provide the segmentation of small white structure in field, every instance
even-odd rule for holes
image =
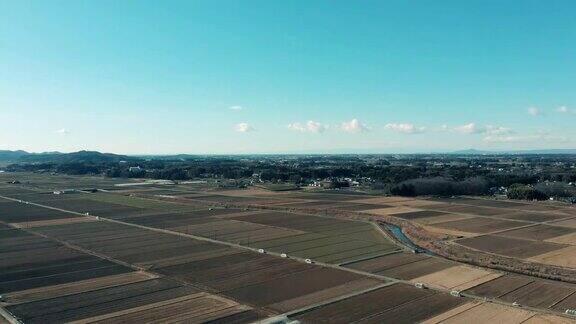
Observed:
[[[288,257],[287,254],[283,253],[279,255],[283,258],[287,258]]]
[[[460,291],[456,290],[452,290],[450,293],[452,296],[457,297],[462,297],[462,295]]]
[[[258,249],[258,252],[261,253],[265,253],[265,250],[263,249]]]
[[[420,282],[416,283],[415,282],[415,287],[420,289],[424,289],[427,287],[422,283],[418,283]]]
[[[305,259],[305,262],[309,264],[312,264],[314,262],[310,259]]]

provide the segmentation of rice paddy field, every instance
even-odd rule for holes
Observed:
[[[454,242],[487,252],[552,263],[559,262],[575,252],[576,228],[570,221],[575,215],[564,209],[529,204],[471,199],[430,200],[334,193],[272,192],[264,190],[244,190],[217,191],[205,184],[162,185],[157,183],[132,185],[135,181],[37,174],[0,174],[0,309],[9,319],[25,323],[138,323],[161,322],[212,323],[249,323],[279,316],[298,320],[304,323],[415,323],[463,323],[478,318],[501,322],[561,322],[568,319],[561,313],[576,306],[576,288],[572,285],[474,267],[434,256],[409,252],[392,241],[372,222],[331,217],[331,209],[375,216],[392,215],[448,233],[462,232],[468,235],[453,238]],[[258,206],[287,206],[286,211],[252,208]],[[461,297],[452,296],[449,291],[462,291]],[[513,307],[513,303],[524,305],[530,310]],[[20,184],[7,183],[17,176]],[[67,188],[64,194],[53,194]],[[311,214],[310,210],[324,211]]]

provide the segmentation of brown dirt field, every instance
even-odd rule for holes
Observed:
[[[259,229],[264,228],[263,225],[252,223],[233,221],[235,220],[220,220],[216,222],[212,222],[205,224],[200,224],[196,225],[184,226],[187,228],[186,233],[187,233],[205,236],[206,235],[213,235],[213,233],[217,233],[219,235],[224,235],[239,232],[255,230]]]
[[[501,276],[501,274],[476,268],[468,267],[470,266],[459,265],[436,272],[420,277],[415,278],[410,281],[415,282],[420,282],[432,287],[449,290],[464,290],[478,285],[497,278]]]
[[[285,244],[275,247],[271,247],[267,249],[272,250],[287,253],[315,248],[322,247],[330,247],[334,245],[350,242],[351,240],[345,237],[323,237],[323,238],[299,242],[297,241],[293,243],[289,244]]]
[[[533,312],[517,308],[486,302],[447,319],[441,322],[446,324],[453,323],[516,323],[520,324],[536,314]]]
[[[12,226],[19,228],[30,228],[46,226],[50,226],[66,224],[74,223],[93,222],[97,220],[92,217],[77,217],[75,218],[71,218],[57,219],[42,221],[38,221],[19,223],[11,223]]]
[[[372,273],[414,262],[424,260],[426,260],[428,257],[418,254],[414,254],[410,253],[400,252],[362,261],[349,264],[345,266],[349,268]]]
[[[437,258],[430,258],[428,259],[411,263],[392,268],[377,272],[378,274],[394,278],[398,278],[404,280],[409,280],[442,270],[453,266],[455,264],[452,262]]]
[[[114,286],[128,284],[153,279],[157,277],[154,275],[142,272],[132,272],[123,274],[103,277],[92,279],[57,285],[32,289],[5,294],[6,301],[11,304],[28,302],[43,299],[53,298],[84,292],[101,289]]]
[[[413,220],[421,218],[425,218],[430,217],[447,215],[448,214],[442,212],[425,210],[424,210],[419,211],[402,213],[397,213],[393,215],[400,218],[409,220]]]
[[[333,287],[306,295],[278,303],[270,305],[266,307],[281,313],[301,308],[306,306],[311,305],[334,298],[352,293],[358,291],[360,291],[381,285],[383,282],[375,279],[364,278],[346,283],[345,284]]]
[[[459,231],[474,233],[478,233],[483,234],[507,229],[521,226],[530,224],[528,223],[505,220],[490,219],[490,218],[475,217],[475,218],[468,219],[434,224],[434,227],[438,227],[442,228],[453,229]]]
[[[154,279],[135,283],[55,298],[11,306],[7,309],[27,323],[68,322],[129,309],[197,293],[198,291],[190,287],[185,287],[170,280],[160,279]]]
[[[533,222],[545,222],[552,221],[568,217],[566,215],[538,212],[527,212],[521,211],[523,212],[515,212],[502,215],[498,216],[501,218]]]
[[[434,293],[429,290],[425,290],[402,284],[396,284],[359,295],[303,313],[295,318],[304,323],[326,323],[345,324],[354,322],[377,314],[400,305],[422,297],[429,296]]]
[[[549,223],[552,225],[563,226],[572,228],[576,228],[576,218],[570,218],[572,219],[563,220],[555,222]]]
[[[215,247],[215,248],[193,253],[164,258],[155,260],[149,264],[155,269],[159,268],[172,266],[196,261],[219,257],[226,255],[231,255],[241,253],[241,251],[237,249],[233,249],[228,247]]]
[[[256,244],[252,244],[256,246],[254,247],[268,249],[276,247],[280,248],[287,245],[294,244],[301,242],[310,241],[325,238],[325,236],[319,234],[313,233],[308,233],[304,234],[276,239],[265,241],[261,241]]]
[[[394,323],[418,323],[421,321],[447,311],[464,303],[465,303],[465,299],[455,298],[447,294],[438,293],[433,295],[404,304],[374,316],[357,322],[358,323],[367,324],[371,323],[378,324],[385,322]]]
[[[419,199],[411,199],[413,200],[408,200],[396,202],[395,201],[394,205],[412,207],[416,208],[429,209],[434,209],[434,207],[442,206],[446,206],[448,204],[441,202],[437,202],[429,200]]]
[[[511,212],[508,210],[499,208],[483,207],[472,206],[458,205],[449,205],[451,206],[432,207],[432,209],[444,211],[454,213],[460,213],[473,215],[498,217],[498,216]]]
[[[481,236],[459,240],[458,243],[478,250],[520,258],[528,258],[552,251],[558,250],[567,246],[554,243],[530,241],[528,240],[489,235]]]
[[[365,198],[354,200],[350,200],[350,202],[361,203],[380,204],[389,205],[387,204],[392,204],[400,202],[405,202],[414,200],[413,198],[397,197],[372,197],[370,198]]]
[[[569,296],[565,299],[553,306],[552,309],[562,312],[564,312],[568,309],[575,309],[576,307],[576,293]]]
[[[336,264],[340,264],[345,263],[356,260],[366,259],[374,257],[388,253],[390,249],[385,249],[379,245],[373,245],[366,248],[361,248],[338,253],[335,253],[328,256],[319,257],[318,261],[327,263]]]
[[[576,207],[566,207],[568,208],[564,208],[556,211],[559,213],[560,213],[564,214],[568,216],[575,216],[576,214]]]
[[[442,228],[438,227],[434,227],[434,225],[424,225],[423,228],[427,231],[433,233],[452,236],[461,237],[472,237],[477,236],[480,234],[468,232],[451,229]]]
[[[259,323],[258,321],[268,317],[268,316],[261,312],[253,309],[249,310],[215,319],[208,320],[203,323],[208,324],[234,324],[255,323]]]
[[[570,246],[562,249],[556,250],[531,257],[527,260],[548,264],[559,266],[571,268],[576,268],[576,246]]]
[[[572,233],[564,235],[556,237],[547,240],[545,241],[562,244],[576,245],[576,233]]]
[[[315,260],[322,257],[326,257],[344,252],[355,250],[357,251],[362,248],[369,248],[375,245],[369,242],[357,241],[350,241],[326,246],[322,246],[304,249],[292,251],[288,251],[288,254],[304,258],[309,258]]]
[[[338,204],[328,208],[333,208],[341,210],[354,211],[363,211],[377,209],[386,208],[390,208],[393,206],[379,205],[374,204],[356,203],[341,203],[343,204]]]
[[[286,260],[279,258],[267,257],[263,257],[256,259],[245,261],[244,262],[240,261],[238,263],[220,267],[218,266],[206,268],[201,268],[197,270],[192,268],[184,273],[178,275],[178,277],[182,278],[191,282],[199,282],[208,285],[210,284],[206,282],[215,282],[225,280],[232,277],[236,277],[245,274],[250,273],[254,274],[260,271],[264,271],[270,268],[279,267],[286,267],[287,263]]]
[[[256,197],[261,196],[268,197],[281,198],[290,192],[289,191],[281,192],[275,192],[261,188],[255,187],[250,187],[246,189],[236,189],[226,190],[219,192],[225,195],[229,196],[252,197]]]
[[[471,301],[451,309],[445,312],[435,316],[420,323],[423,324],[436,324],[441,323],[446,320],[457,315],[469,310],[474,307],[476,307],[481,303],[477,301]]]
[[[160,320],[164,323],[172,323],[184,321],[187,323],[201,323],[207,320],[226,316],[248,310],[249,308],[238,304],[230,300],[204,293],[199,293],[191,295],[137,307],[130,309],[72,322],[73,324],[96,323],[143,323],[152,322]]]
[[[512,275],[505,275],[477,286],[470,289],[465,292],[483,297],[494,298],[498,298],[508,293],[534,282],[534,278],[526,276]]]
[[[444,215],[421,218],[414,220],[414,222],[424,225],[432,225],[438,223],[468,219],[473,218],[473,216],[462,215],[454,214],[446,214]]]
[[[218,237],[224,241],[233,242],[240,242],[244,244],[249,244],[249,245],[253,242],[266,241],[279,238],[288,237],[292,237],[303,233],[303,232],[277,228],[264,228],[259,230],[247,232],[231,234],[220,237]]]
[[[297,262],[286,262],[286,264],[282,264],[253,271],[233,275],[228,278],[202,283],[205,285],[219,291],[228,291],[251,285],[262,283],[266,281],[273,280],[293,274],[298,272],[310,270],[311,266]]]
[[[571,319],[564,317],[554,315],[544,314],[537,314],[526,321],[522,323],[525,324],[570,324],[574,323],[573,319]]]
[[[556,211],[562,208],[558,206],[550,206],[538,204],[526,204],[526,205],[518,207],[515,208],[518,209],[529,211]]]
[[[226,255],[195,261],[193,261],[176,265],[157,269],[158,272],[168,275],[196,281],[204,279],[211,280],[207,277],[212,274],[212,271],[225,270],[234,266],[242,265],[244,263],[266,259],[274,259],[269,256],[256,254],[251,252],[242,252],[237,254]],[[231,268],[230,274],[234,273]]]
[[[534,240],[545,240],[550,239],[572,233],[576,233],[576,229],[573,229],[564,227],[544,225],[536,225],[534,226],[526,227],[507,231],[498,233],[498,235],[509,237],[513,237],[518,238]]]
[[[320,192],[310,190],[312,191],[291,192],[285,194],[285,198],[293,198],[313,200],[326,201],[332,202],[335,201],[349,201],[361,199],[365,198],[376,197],[362,194],[357,194],[326,192]]]
[[[528,205],[528,203],[513,201],[504,200],[484,199],[472,198],[468,198],[458,197],[460,198],[441,199],[443,198],[436,199],[432,199],[436,201],[441,201],[449,203],[459,204],[473,206],[489,207],[506,208],[518,208],[523,206]]]
[[[394,215],[399,213],[403,213],[421,211],[421,209],[409,208],[411,207],[398,206],[400,207],[393,207],[377,209],[367,210],[363,212],[379,216],[383,216]]]
[[[543,280],[536,280],[528,285],[524,286],[505,295],[499,298],[508,302],[518,302],[519,304],[537,308],[549,308],[570,295],[576,292],[576,289],[574,285],[560,283]]]
[[[360,278],[360,275],[328,268],[317,268],[306,271],[297,273],[281,278],[264,282],[259,284],[244,287],[226,292],[226,295],[230,296],[235,299],[260,306],[264,306],[272,304],[302,296],[346,283]]]

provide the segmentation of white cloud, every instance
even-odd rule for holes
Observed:
[[[569,143],[573,142],[571,139],[564,136],[559,136],[551,134],[545,131],[538,131],[534,134],[516,135],[488,135],[482,139],[486,142],[497,143],[508,143],[515,142],[532,143],[536,142],[545,143]]]
[[[542,114],[541,110],[539,108],[535,107],[531,107],[527,109],[528,113],[529,114],[533,116],[538,116]]]
[[[239,111],[244,110],[244,107],[243,106],[235,105],[234,106],[230,106],[229,109],[235,111]]]
[[[311,120],[303,124],[299,122],[292,123],[288,125],[288,129],[295,131],[304,132],[321,133],[328,129],[330,125],[323,124],[319,122],[311,121]]]
[[[475,134],[483,132],[478,128],[475,123],[468,123],[454,128],[455,131],[464,134]]]
[[[243,123],[238,123],[234,128],[234,129],[236,132],[240,132],[242,133],[254,131],[254,128],[250,125],[247,123],[241,122]]]
[[[576,114],[576,109],[571,109],[566,106],[561,106],[557,108],[556,111],[560,113],[569,113]]]
[[[505,135],[515,133],[510,129],[505,127],[499,126],[487,125],[483,131],[488,135]]]
[[[296,123],[292,123],[288,124],[287,128],[293,131],[306,132],[307,129],[306,128],[304,125],[298,122],[294,122]]]
[[[486,137],[497,137],[495,136],[501,137],[507,135],[514,134],[514,131],[509,128],[501,126],[488,125],[484,126],[479,126],[475,123],[470,123],[455,127],[453,130],[462,134],[483,134],[488,136]]]
[[[409,123],[389,123],[384,126],[384,128],[395,132],[409,134],[423,133],[426,129],[425,127],[418,127],[413,124]]]
[[[483,141],[487,142],[496,143],[503,143],[518,142],[526,140],[526,138],[525,137],[515,136],[509,136],[493,135],[489,135],[485,137],[484,137]]]
[[[65,136],[71,133],[70,132],[70,131],[65,128],[61,128],[63,129],[59,129],[55,131],[58,134]]]
[[[341,129],[346,132],[353,133],[358,133],[366,131],[370,130],[369,129],[366,125],[362,124],[358,119],[355,118],[347,122],[343,122],[341,126]]]

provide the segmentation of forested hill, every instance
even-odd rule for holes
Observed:
[[[95,164],[104,163],[109,163],[123,161],[132,161],[137,159],[137,158],[108,153],[102,153],[94,151],[82,151],[70,153],[53,152],[37,153],[31,153],[24,151],[5,151],[0,151],[0,162],[7,163],[53,163],[57,164],[66,163],[91,163]]]

